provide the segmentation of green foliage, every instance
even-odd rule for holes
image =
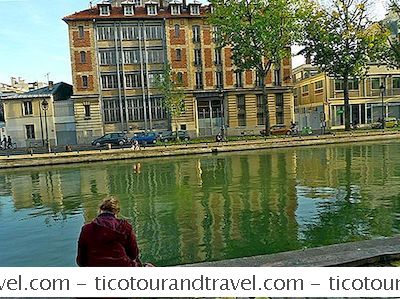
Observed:
[[[368,63],[379,61],[382,53],[384,52],[387,44],[387,33],[378,23],[374,23],[368,19],[367,12],[367,8],[369,5],[369,0],[328,0],[325,5],[321,5],[315,4],[312,17],[308,19],[305,28],[304,44],[305,48],[304,52],[312,58],[314,64],[318,66],[321,70],[336,78],[340,78],[344,80],[344,88],[345,122],[346,130],[350,130],[350,116],[348,84],[346,84],[349,78],[363,76],[368,69]]]
[[[232,50],[234,64],[240,69],[247,70],[252,69],[256,69],[261,76],[266,75],[273,64],[280,65],[283,58],[290,56],[290,47],[300,36],[303,18],[308,10],[304,9],[306,1],[290,0],[272,0],[268,1],[260,0],[211,0],[213,11],[209,18],[210,23],[216,27],[216,37],[220,46],[230,46]]]
[[[398,22],[400,18],[400,0],[391,0],[389,9],[390,13],[388,18],[382,22],[383,27],[387,30],[388,38],[388,44],[389,46],[382,56],[382,61],[391,66],[396,68],[400,68],[400,40],[398,39],[399,29]]]
[[[382,46],[386,44],[386,35],[378,24],[373,24],[367,17],[367,9],[369,0],[331,0],[331,6],[315,6],[314,15],[307,23],[304,44],[306,48],[305,52],[313,58],[313,62],[330,75],[338,78],[342,78],[346,75],[353,77],[362,75],[366,72],[369,62],[377,61],[383,49]]]
[[[169,114],[174,118],[180,117],[185,110],[185,95],[183,90],[178,87],[181,82],[176,83],[173,78],[178,75],[171,71],[171,68],[169,64],[167,64],[164,69],[163,74],[156,77],[155,84],[155,88],[158,89],[163,96],[163,103]]]

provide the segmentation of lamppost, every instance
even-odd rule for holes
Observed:
[[[382,130],[386,129],[385,128],[385,114],[384,109],[385,111],[384,103],[384,99],[385,87],[383,83],[382,83],[380,87],[381,97],[381,116],[382,126]]]
[[[42,108],[44,112],[45,123],[46,137],[46,146],[49,153],[51,152],[51,147],[50,147],[48,131],[47,116],[47,112],[49,105],[46,99],[43,99],[42,103]]]
[[[224,93],[221,87],[218,90],[218,95],[220,100],[221,114],[221,126],[220,131],[223,140],[226,140],[226,132],[225,115],[225,106]]]

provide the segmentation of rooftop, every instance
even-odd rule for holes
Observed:
[[[200,15],[191,15],[189,10],[184,10],[178,15],[171,15],[171,13],[167,7],[163,9],[160,8],[157,15],[148,15],[145,7],[135,7],[135,15],[124,15],[123,7],[112,7],[109,15],[105,16],[100,14],[99,9],[96,7],[90,8],[64,17],[63,20],[66,22],[80,20],[100,20],[123,19],[129,20],[136,19],[144,19],[142,18],[151,19],[176,18],[199,18],[204,17],[208,10],[208,6],[203,6],[200,10]]]

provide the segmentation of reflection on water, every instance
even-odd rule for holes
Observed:
[[[106,195],[116,195],[121,199],[122,213],[135,227],[143,258],[159,265],[172,265],[264,254],[336,243],[388,236],[399,232],[400,206],[400,143],[390,143],[291,149],[192,157],[104,163],[13,171],[0,173],[0,266],[74,266],[76,242],[82,224],[96,216],[99,201]]]

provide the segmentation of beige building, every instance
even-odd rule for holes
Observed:
[[[54,84],[50,81],[49,86],[24,93],[3,98],[4,108],[4,115],[7,133],[17,145],[19,147],[30,147],[45,146],[49,143],[51,147],[59,145],[76,144],[76,138],[73,102],[71,99],[72,91],[72,86],[62,82]]]
[[[213,42],[213,28],[205,21],[209,9],[197,2],[189,3],[158,1],[112,1],[101,3],[89,9],[81,11],[65,17],[64,21],[68,24],[71,56],[77,135],[78,143],[88,143],[95,137],[114,131],[124,131],[129,134],[141,130],[165,130],[176,124],[177,129],[188,131],[192,136],[209,136],[217,134],[223,126],[229,134],[239,134],[245,132],[256,134],[265,126],[265,105],[262,99],[262,92],[254,71],[240,71],[233,65],[229,48],[218,49]],[[293,105],[291,60],[286,58],[279,70],[271,70],[266,79],[271,124],[282,123],[289,124],[293,119]],[[170,64],[175,75],[175,79],[185,91],[185,113],[178,119],[171,121],[163,106],[162,96],[154,87],[154,78],[162,72],[166,61]]]
[[[335,79],[323,73],[319,72],[317,68],[308,64],[305,64],[294,69],[293,74],[295,86],[294,92],[296,121],[300,128],[308,126],[315,130],[320,130],[325,120],[327,128],[344,128],[344,106],[343,81],[339,79]],[[395,117],[400,120],[400,70],[394,69],[390,69],[384,66],[374,65],[370,65],[367,74],[362,78],[354,78],[349,81],[350,97],[350,122],[355,123],[361,126],[368,126],[382,118],[382,112],[385,117]],[[382,106],[382,97],[381,86],[384,86],[383,101]]]

